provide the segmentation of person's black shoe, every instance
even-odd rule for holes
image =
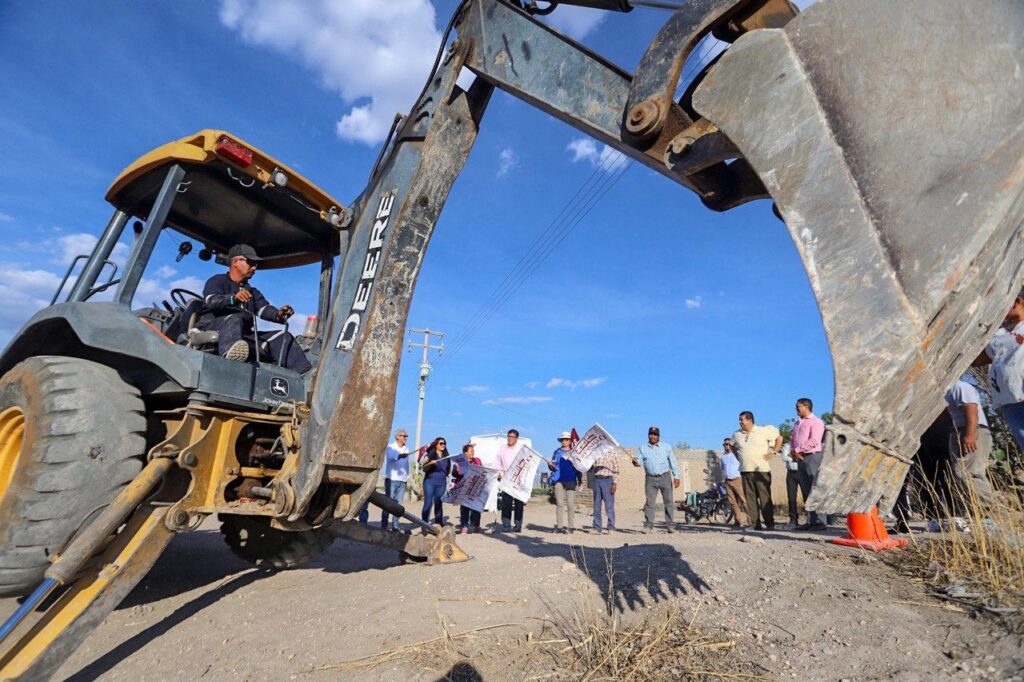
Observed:
[[[758,531],[762,531],[763,529],[762,525],[760,524],[756,524],[755,526],[754,524],[753,530]]]
[[[822,531],[827,530],[828,526],[824,523],[820,522],[815,522],[810,527],[811,532],[818,532]]]
[[[522,531],[522,527],[518,526],[517,526],[513,528],[512,532],[517,533],[521,533]]]
[[[767,530],[772,531],[776,530],[776,525],[775,523],[771,523],[766,525]]]
[[[812,525],[812,524],[808,523],[804,523],[795,527],[794,530],[799,531],[807,531],[811,529]]]

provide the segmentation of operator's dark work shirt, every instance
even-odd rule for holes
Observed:
[[[239,309],[255,311],[256,315],[265,320],[272,321],[277,321],[279,310],[268,301],[258,289],[249,286],[247,281],[244,287],[233,280],[225,273],[216,275],[207,280],[203,292],[203,298],[206,308],[203,318],[220,317],[234,313]],[[243,288],[251,292],[252,297],[248,303],[244,304],[231,298]]]

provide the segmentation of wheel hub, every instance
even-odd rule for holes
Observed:
[[[22,452],[25,417],[20,407],[12,406],[0,413],[0,501],[5,497],[16,470]]]

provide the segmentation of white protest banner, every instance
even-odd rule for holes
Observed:
[[[566,457],[580,473],[584,473],[592,467],[597,458],[618,447],[618,442],[600,424],[595,423],[574,446],[571,453]]]
[[[507,435],[503,433],[472,436],[469,441],[475,446],[475,453],[477,457],[485,467],[498,469],[497,460],[498,451],[507,444]],[[484,511],[497,511],[498,486],[494,485],[491,489],[491,494]],[[527,437],[520,437],[518,442],[531,447],[533,442]]]
[[[546,461],[541,455],[530,447],[522,446],[510,465],[503,473],[502,478],[497,485],[499,490],[525,503],[529,501],[538,467],[541,461]]]
[[[464,506],[479,512],[484,511],[486,503],[497,480],[498,471],[477,465],[469,464],[463,468],[463,476],[448,490],[443,499],[445,503]]]

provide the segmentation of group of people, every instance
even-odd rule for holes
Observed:
[[[989,422],[978,386],[966,373],[945,392],[946,408],[921,437],[920,446],[915,458],[924,478],[924,488],[921,493],[925,513],[931,519],[930,530],[939,530],[947,521],[964,528],[969,508],[977,505],[983,511],[993,503],[995,494],[986,472],[994,444]],[[1021,289],[991,340],[971,365],[975,367],[988,367],[988,392],[992,408],[1004,421],[1018,448],[1024,452],[1024,289]],[[896,503],[897,530],[906,530],[910,509],[910,476]]]
[[[723,441],[721,464],[724,485],[736,526],[772,530],[776,528],[771,488],[771,459],[780,456],[785,463],[790,528],[797,530],[825,530],[831,519],[810,511],[804,524],[798,524],[798,493],[806,503],[816,484],[822,464],[825,424],[813,411],[813,401],[801,397],[795,404],[796,417],[788,445],[777,427],[757,424],[751,411],[739,413],[739,429]],[[986,473],[993,442],[979,390],[966,375],[954,383],[945,394],[947,409],[922,438],[922,452],[926,442],[937,442],[942,452],[935,470],[945,468],[952,479],[947,488],[951,498],[974,499],[987,506],[994,494]],[[988,365],[991,402],[1006,422],[1018,446],[1024,451],[1024,292],[1023,288],[991,341],[975,362],[975,366]],[[661,442],[658,426],[648,428],[648,442],[639,447],[631,462],[645,471],[644,531],[653,529],[660,495],[668,533],[674,531],[674,490],[681,484],[680,468],[671,447]],[[556,500],[555,532],[571,533],[575,530],[576,490],[583,476],[568,458],[572,450],[572,435],[565,431],[558,436],[559,446],[545,462],[551,473],[548,479]],[[463,475],[452,461],[445,438],[438,438],[419,452],[424,476],[422,517],[443,524],[442,499],[451,479]],[[597,458],[592,467],[593,529],[602,534],[616,529],[615,500],[620,470],[614,451]],[[410,472],[407,431],[399,429],[385,456],[385,495],[402,504]],[[525,503],[503,491],[497,498],[502,531],[516,533],[523,529]],[[501,473],[510,466],[520,449],[518,429],[508,430],[506,443],[499,448],[494,464]],[[479,532],[481,512],[462,506],[459,525],[462,533]],[[897,505],[898,530],[906,530],[906,494]],[[472,444],[463,445],[462,452],[467,463],[480,465]],[[380,526],[395,529],[399,523],[384,510]],[[366,520],[366,508],[359,518]]]
[[[721,463],[727,498],[733,510],[734,522],[739,527],[753,526],[755,530],[775,530],[774,506],[771,494],[771,459],[781,457],[786,464],[787,474],[786,479],[790,528],[796,530],[824,530],[830,520],[810,511],[805,523],[799,526],[797,498],[798,490],[807,501],[816,483],[822,461],[825,424],[813,411],[813,402],[808,398],[799,398],[795,405],[797,418],[793,426],[789,444],[785,444],[779,429],[772,425],[757,425],[752,411],[744,411],[739,414],[739,428],[731,437],[724,440]]]
[[[449,451],[446,438],[438,437],[417,452],[423,475],[423,500],[421,518],[442,525],[446,522],[443,512],[443,498],[451,480],[458,481],[464,473]],[[556,502],[556,533],[573,533],[575,529],[576,487],[581,484],[581,474],[567,457],[572,450],[572,435],[564,431],[558,438],[559,446],[545,462],[551,473],[548,480],[554,491]],[[615,529],[614,497],[620,468],[613,452],[596,458],[592,468],[594,499],[594,529],[600,533],[608,533]],[[384,467],[384,491],[386,496],[403,506],[411,469],[407,430],[399,428],[386,449]],[[525,503],[507,492],[499,492],[497,502],[502,532],[521,533],[524,523]],[[499,481],[512,464],[521,449],[518,429],[510,429],[506,435],[506,443],[499,448],[494,461]],[[461,505],[458,529],[461,534],[480,532],[481,511]],[[481,466],[481,460],[476,456],[474,443],[464,444],[459,462]],[[384,510],[381,517],[381,529],[399,530],[399,520]],[[369,508],[364,504],[358,519],[365,524],[369,521]]]

